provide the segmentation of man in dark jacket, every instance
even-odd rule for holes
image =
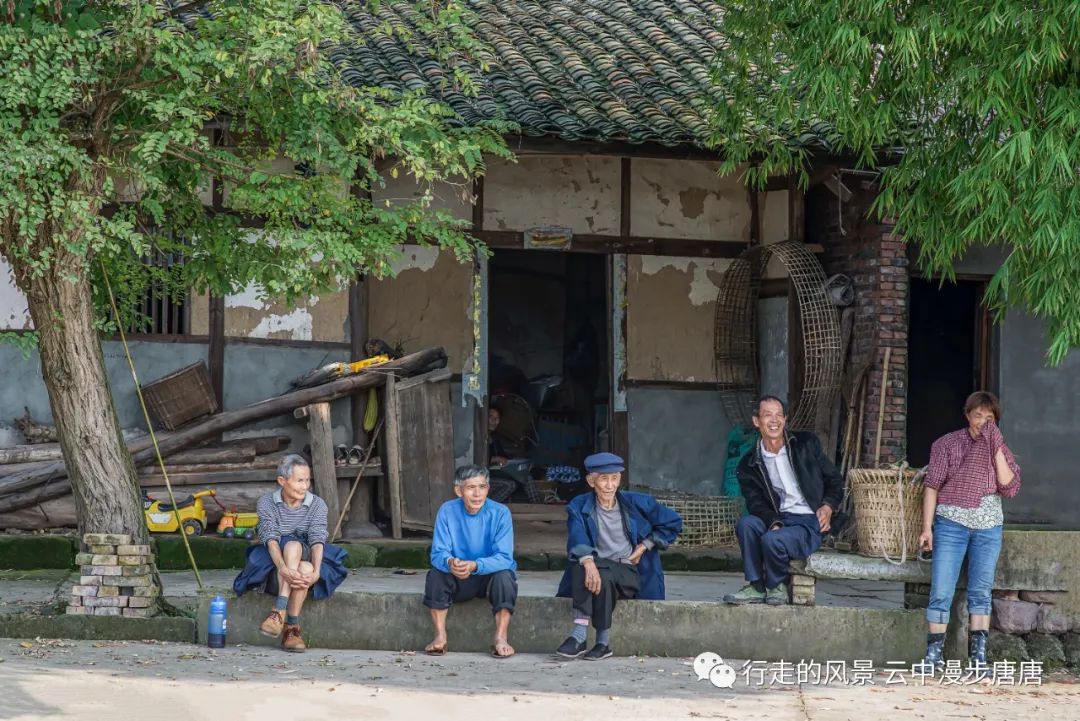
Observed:
[[[659,552],[675,540],[682,528],[682,518],[648,494],[618,490],[624,468],[624,461],[613,453],[600,453],[585,458],[586,480],[594,492],[579,495],[568,504],[568,564],[556,596],[573,598],[574,631],[555,652],[566,658],[604,659],[612,655],[609,637],[616,600],[635,598],[661,600],[666,596]],[[590,619],[596,630],[596,645],[586,653],[586,638]]]
[[[763,396],[753,415],[753,422],[761,436],[760,440],[741,460],[735,472],[749,513],[737,523],[736,534],[741,548],[747,585],[734,594],[725,595],[724,601],[733,604],[763,603],[781,605],[788,603],[788,568],[790,560],[805,559],[820,547],[823,535],[832,527],[834,513],[841,503],[843,492],[843,478],[832,462],[823,453],[820,442],[812,432],[787,432],[784,404],[775,396]]]

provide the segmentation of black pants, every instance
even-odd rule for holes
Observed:
[[[598,559],[594,562],[600,574],[601,582],[600,594],[594,594],[585,587],[585,570],[581,563],[574,563],[571,569],[571,583],[573,608],[592,620],[592,625],[599,631],[610,629],[612,622],[612,616],[617,600],[635,598],[640,590],[640,581],[637,566],[606,559]]]
[[[447,609],[455,603],[463,602],[482,597],[490,601],[493,613],[503,610],[507,610],[513,613],[517,596],[517,579],[511,571],[505,570],[490,574],[469,576],[465,579],[459,579],[451,574],[437,569],[430,569],[427,574],[423,604],[432,609]]]

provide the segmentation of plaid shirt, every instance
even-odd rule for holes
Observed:
[[[924,482],[925,486],[939,491],[938,503],[966,508],[977,508],[983,497],[995,493],[1011,498],[1016,495],[1021,484],[1019,468],[1012,453],[1005,444],[1000,430],[992,421],[988,421],[977,438],[972,438],[967,428],[947,434],[934,442]],[[999,449],[1003,451],[1005,459],[1015,478],[1007,485],[999,487],[994,459]]]

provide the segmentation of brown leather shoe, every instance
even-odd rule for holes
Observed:
[[[259,627],[259,632],[264,635],[273,638],[279,637],[282,633],[285,623],[285,618],[283,613],[273,609]]]
[[[299,653],[306,651],[306,645],[302,638],[299,625],[295,624],[289,624],[284,626],[284,632],[282,640],[282,647],[284,651]]]

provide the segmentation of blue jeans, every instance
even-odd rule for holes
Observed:
[[[815,514],[780,513],[780,519],[784,525],[778,529],[770,531],[760,517],[752,515],[743,516],[736,525],[736,534],[741,550],[746,581],[750,583],[761,581],[770,589],[788,580],[789,574],[788,567],[791,560],[806,559],[821,546],[822,539],[819,522]]]
[[[927,618],[930,623],[945,624],[949,623],[951,607],[957,584],[966,555],[967,561],[967,590],[968,610],[970,615],[990,615],[992,610],[991,593],[1002,542],[1002,526],[986,529],[971,529],[959,523],[937,516],[933,525],[933,553],[931,571],[931,587]]]

